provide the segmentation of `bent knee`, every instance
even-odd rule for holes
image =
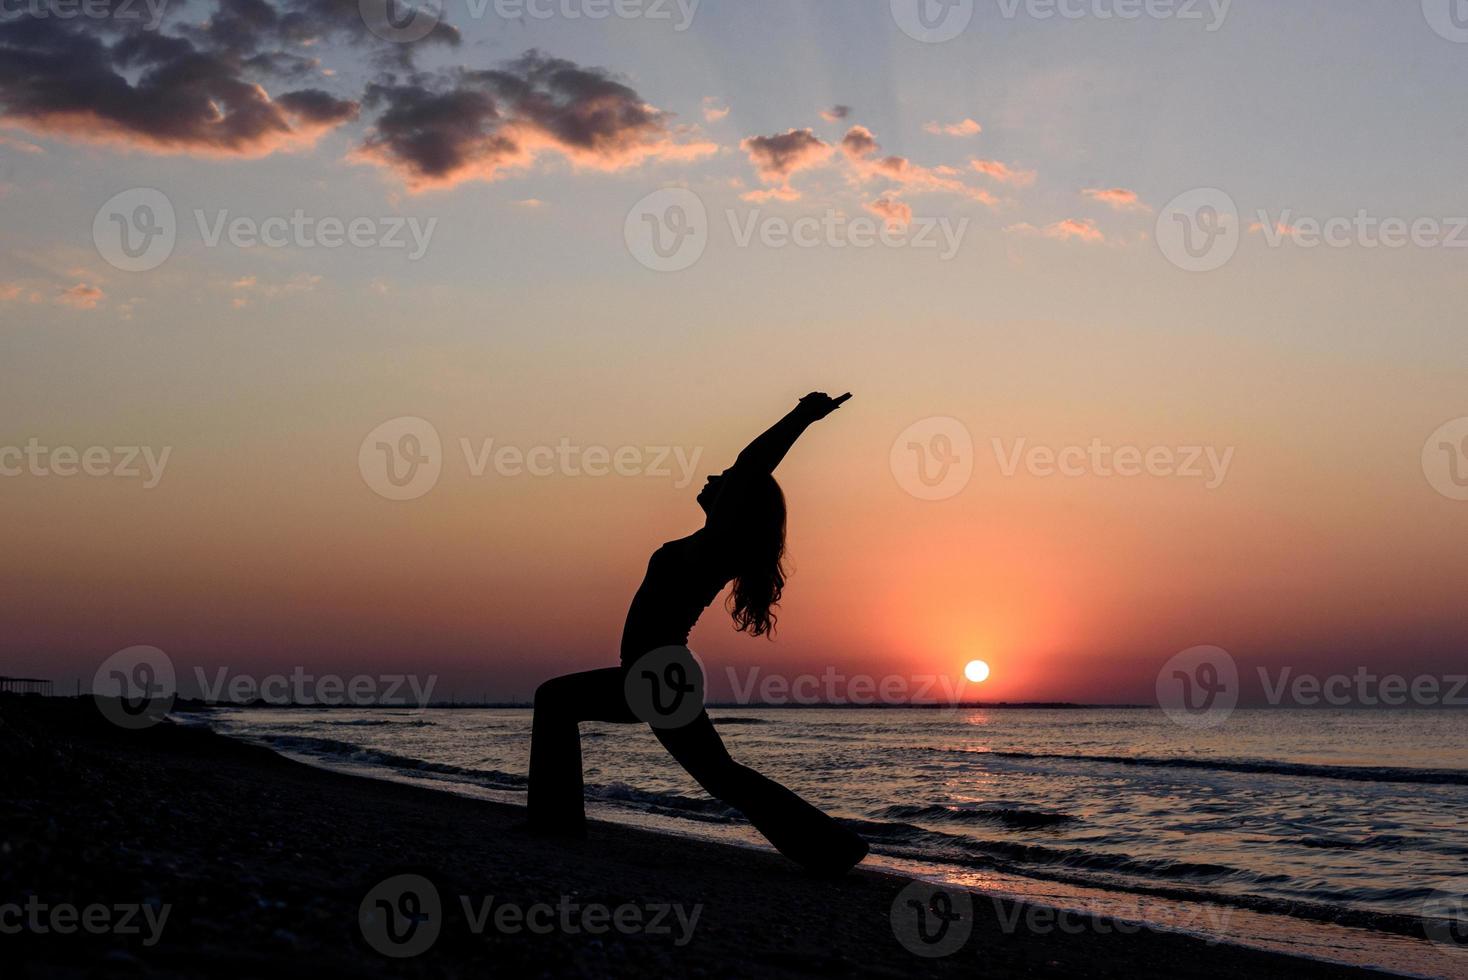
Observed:
[[[565,700],[566,686],[564,677],[556,677],[541,683],[534,692],[533,706],[538,711],[552,709]]]
[[[710,795],[727,802],[732,798],[740,798],[755,775],[754,770],[728,759],[723,761],[702,766],[696,771],[692,773],[697,781]]]

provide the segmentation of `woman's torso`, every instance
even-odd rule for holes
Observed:
[[[650,650],[669,645],[686,645],[692,628],[705,608],[709,606],[733,576],[727,571],[729,562],[703,530],[687,537],[664,543],[650,558],[645,576],[630,605],[621,644],[621,661],[628,663]]]

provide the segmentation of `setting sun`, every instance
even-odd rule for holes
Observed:
[[[984,660],[976,659],[971,661],[965,666],[964,673],[967,680],[973,683],[983,683],[990,675],[990,667]]]

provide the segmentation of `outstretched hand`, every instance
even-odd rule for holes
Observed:
[[[834,398],[823,392],[814,392],[802,398],[799,404],[813,420],[824,419],[852,397],[851,393],[847,393]]]

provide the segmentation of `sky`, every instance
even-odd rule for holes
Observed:
[[[1461,594],[1468,567],[1468,343],[1462,329],[1468,213],[1462,190],[1468,36],[1434,1],[1129,5],[1125,0],[979,0],[917,11],[915,2],[458,1],[388,24],[369,0],[267,0],[62,8],[35,0],[0,14],[0,517],[11,557],[0,572],[0,672],[88,685],[105,657],[139,643],[164,649],[181,672],[432,675],[439,697],[521,699],[555,673],[614,664],[625,609],[654,547],[698,527],[697,488],[807,391],[854,392],[854,399],[806,434],[778,473],[789,499],[791,576],[774,641],[737,635],[716,603],[691,638],[719,696],[753,676],[820,674],[956,681],[971,658],[994,668],[974,699],[1151,702],[1159,670],[1177,653],[1206,643],[1229,650],[1244,672],[1448,674],[1461,668],[1468,625]]]

